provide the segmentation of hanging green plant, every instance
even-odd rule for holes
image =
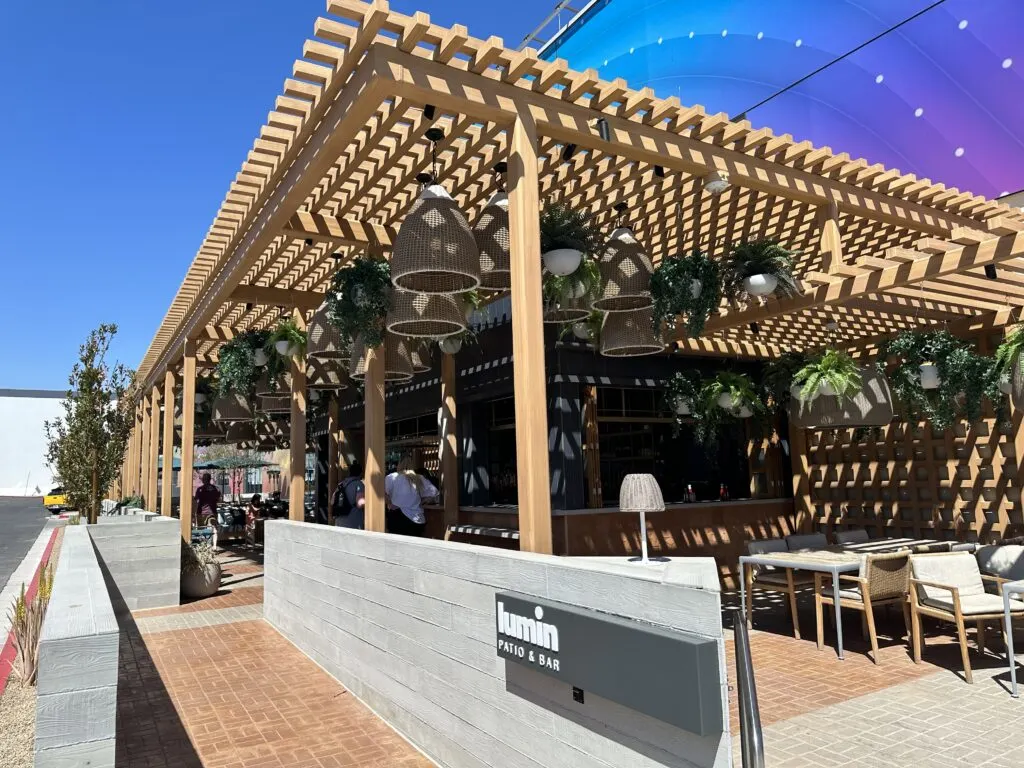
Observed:
[[[391,287],[389,263],[383,260],[362,256],[353,260],[351,264],[337,271],[332,279],[332,286],[327,295],[327,317],[338,329],[343,339],[351,342],[361,334],[368,347],[378,347],[383,341],[385,316],[391,307]]]
[[[299,327],[295,320],[289,317],[283,317],[278,322],[270,334],[267,342],[268,352],[272,349],[282,356],[298,356],[304,359],[307,341],[307,333]]]
[[[1001,392],[1007,393],[1011,391],[1010,383],[1021,361],[1021,356],[1024,351],[1024,325],[1020,325],[1010,332],[996,350],[995,357],[995,369],[993,374],[996,378]]]
[[[700,375],[693,371],[678,371],[666,381],[663,393],[663,402],[665,409],[675,417],[677,429],[686,417],[692,416],[698,408],[701,384]]]
[[[800,294],[793,274],[795,253],[790,251],[774,239],[762,239],[734,245],[723,265],[723,292],[726,297],[733,300],[748,296],[761,296],[771,294],[788,297]]]
[[[789,404],[796,374],[808,364],[809,358],[807,354],[802,352],[787,352],[769,361],[765,366],[760,383],[760,389],[762,398],[769,410],[774,414],[779,414],[785,412]]]
[[[257,380],[263,371],[256,363],[256,351],[264,348],[269,335],[265,330],[250,330],[239,334],[227,342],[220,348],[217,369],[218,390],[220,395],[237,394],[247,397],[251,395]]]
[[[573,208],[562,203],[547,204],[540,215],[540,245],[542,253],[560,249],[571,249],[586,254],[594,254],[599,247],[603,238],[600,230],[592,221],[587,211]]]
[[[653,320],[655,328],[661,328],[663,322],[672,321],[679,315],[686,315],[686,334],[692,338],[699,337],[703,332],[706,322],[718,309],[722,296],[721,275],[718,263],[699,250],[694,250],[689,256],[664,258],[651,275],[650,288],[653,301]]]
[[[984,396],[993,403],[1002,418],[1005,403],[998,385],[999,374],[996,361],[976,353],[970,344],[944,331],[916,332],[907,330],[902,332],[881,347],[877,364],[880,372],[886,374],[895,400],[905,418],[911,421],[928,420],[936,431],[948,429],[961,417],[972,423],[981,418]]]
[[[559,339],[565,339],[571,336],[577,340],[586,342],[595,345],[599,344],[605,313],[593,309],[586,319],[564,323],[560,326]]]
[[[759,425],[765,421],[769,414],[768,410],[763,401],[758,395],[751,380],[748,375],[727,371],[722,371],[712,378],[704,381],[701,385],[694,413],[694,431],[699,440],[708,444],[715,444],[723,425],[751,418]]]
[[[861,390],[863,383],[860,367],[847,353],[829,348],[821,355],[811,360],[794,375],[793,384],[800,387],[799,396],[801,412],[820,395],[832,396],[839,400],[851,397]]]
[[[571,301],[595,296],[601,286],[600,272],[597,263],[594,259],[584,257],[575,271],[568,275],[562,276],[556,275],[550,272],[545,272],[542,279],[542,293],[546,305],[563,305]]]

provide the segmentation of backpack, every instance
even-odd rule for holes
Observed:
[[[350,483],[357,479],[350,477],[342,481],[338,486],[334,494],[332,501],[333,514],[336,519],[340,517],[347,517],[352,511],[353,507],[345,491]]]

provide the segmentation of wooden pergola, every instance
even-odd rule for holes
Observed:
[[[701,338],[674,337],[669,341],[688,354],[769,359],[782,351],[817,348],[829,341],[863,351],[902,328],[931,325],[965,329],[1005,324],[1024,295],[1024,215],[1016,209],[738,121],[600,77],[592,70],[575,72],[562,60],[544,61],[532,50],[512,51],[498,38],[476,39],[463,27],[439,28],[423,13],[407,16],[390,11],[386,2],[329,1],[249,152],[138,370],[145,396],[125,467],[124,489],[156,498],[159,402],[172,403],[179,387],[183,395],[181,476],[192,476],[196,370],[215,363],[219,345],[241,330],[271,327],[285,306],[302,322],[320,304],[334,270],[359,253],[386,254],[420,187],[415,177],[432,164],[425,129],[445,129],[437,148],[441,180],[471,222],[494,190],[493,166],[507,160],[512,271],[511,289],[521,545],[524,550],[551,551],[551,535],[545,390],[538,212],[543,201],[561,200],[589,210],[608,229],[617,203],[627,203],[632,227],[655,259],[696,247],[719,257],[736,241],[772,236],[800,253],[796,271],[803,290],[798,297],[722,306]],[[384,387],[382,354],[373,354],[365,389],[367,529],[383,530]],[[290,516],[304,519],[305,370],[292,363]],[[731,187],[718,197],[705,192],[704,179],[712,170],[727,174]],[[443,362],[442,393],[454,417],[454,363]],[[172,418],[163,419],[164,466],[170,466],[174,437]],[[331,468],[337,472],[337,405],[330,414]],[[453,432],[442,443],[442,462],[455,466]],[[182,531],[192,524],[188,493],[182,489]],[[164,473],[162,513],[170,514],[170,473]]]

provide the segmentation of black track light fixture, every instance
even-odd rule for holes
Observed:
[[[569,143],[564,146],[561,156],[562,161],[566,163],[570,162],[575,153],[577,149],[577,145],[574,143]]]
[[[252,302],[248,302],[245,304],[245,308],[247,312],[252,310],[254,306]]]
[[[984,273],[987,279],[996,280],[998,277],[997,269],[995,264],[986,264],[984,267]]]
[[[606,118],[602,117],[597,119],[596,124],[598,134],[602,141],[611,142],[610,127]]]
[[[433,121],[435,118],[436,110],[435,106],[431,104],[424,105],[423,112],[424,118],[429,121]]]
[[[749,323],[749,327],[754,336],[758,336],[760,332],[759,324],[755,321]]]
[[[306,238],[304,241],[305,246],[309,247],[313,245],[313,239],[311,238]]]
[[[654,165],[654,174],[657,178],[661,178],[661,179],[665,178],[665,168],[659,165]]]
[[[336,261],[340,261],[343,257],[342,253],[338,252],[336,252],[332,254],[332,258]]]

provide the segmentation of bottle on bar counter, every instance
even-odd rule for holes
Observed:
[[[692,484],[688,484],[686,494],[685,500],[688,502],[696,502],[696,495],[693,489]]]

